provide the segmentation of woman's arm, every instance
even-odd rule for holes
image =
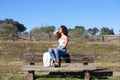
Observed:
[[[58,31],[55,31],[55,32],[53,33],[56,37],[58,33]]]
[[[62,49],[67,47],[68,43],[68,37],[66,36],[64,36],[63,40],[64,38],[64,42],[65,40],[63,47],[62,45]]]

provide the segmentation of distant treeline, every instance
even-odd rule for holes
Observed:
[[[6,19],[4,20],[0,20],[0,34],[38,34],[51,36],[52,34],[56,29],[54,25],[50,26],[42,26],[33,28],[30,32],[26,32],[26,30],[27,28],[22,24],[17,21],[15,21],[12,19]],[[76,26],[72,29],[67,26],[65,27],[68,27],[68,32],[70,36],[79,35],[85,36],[88,35],[114,35],[114,30],[112,29],[107,28],[109,27],[102,27],[100,30],[96,27],[90,28],[86,30],[84,26],[78,26],[80,25]]]

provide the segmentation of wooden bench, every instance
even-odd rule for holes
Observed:
[[[89,54],[85,53],[87,54],[70,54],[60,55],[60,62],[63,63],[81,63],[84,65],[82,66],[73,66],[75,65],[71,66],[62,66],[57,68],[53,67],[45,67],[41,66],[37,66],[34,64],[38,62],[41,63],[43,62],[42,58],[43,60],[43,55],[41,54],[24,54],[24,60],[25,62],[29,62],[30,65],[24,66],[20,69],[25,70],[29,72],[29,80],[35,80],[35,71],[50,71],[48,72],[53,71],[84,71],[84,80],[89,80],[90,77],[89,70],[94,70],[97,68],[93,66],[89,66],[88,63],[94,63],[95,55],[93,54]]]

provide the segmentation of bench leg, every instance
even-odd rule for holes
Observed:
[[[84,80],[90,80],[90,75],[88,70],[85,70],[84,73]]]
[[[29,71],[29,80],[35,80],[35,72],[33,71]]]

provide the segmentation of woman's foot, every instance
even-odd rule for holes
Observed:
[[[60,67],[59,64],[59,63],[60,62],[56,61],[55,60],[54,67]]]

